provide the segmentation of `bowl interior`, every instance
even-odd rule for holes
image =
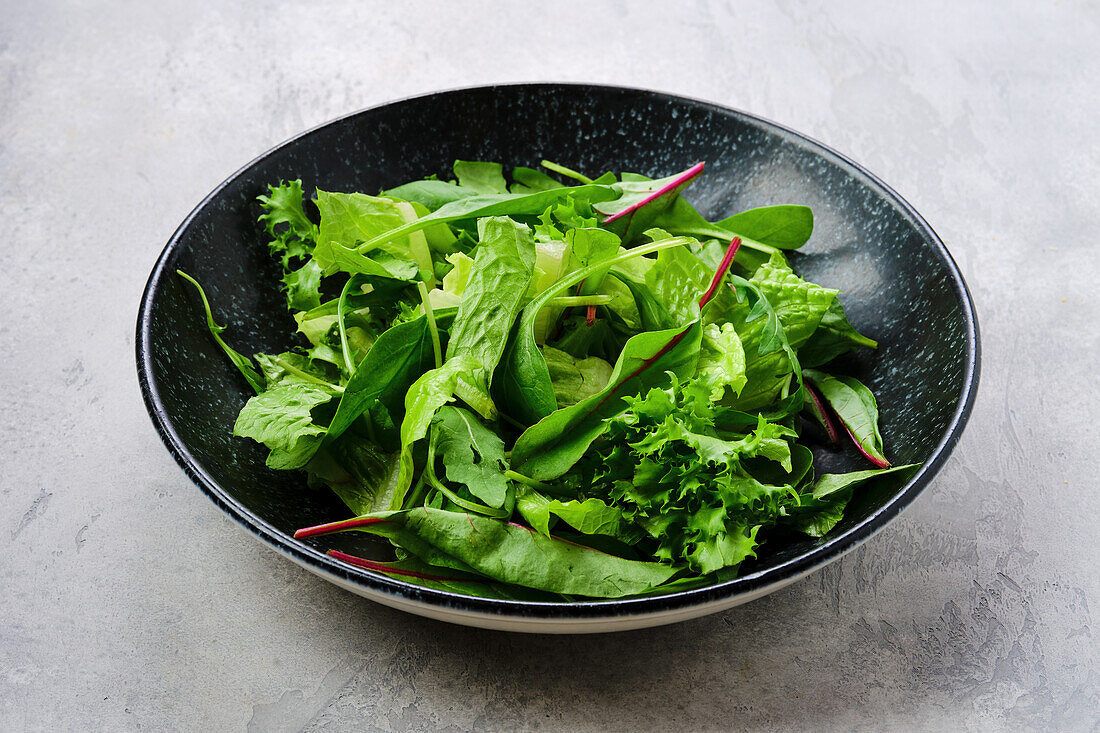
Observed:
[[[490,160],[535,167],[544,157],[594,176],[608,169],[664,176],[704,159],[707,169],[685,194],[710,219],[756,206],[798,202],[813,207],[817,224],[809,244],[792,258],[796,269],[810,280],[843,290],[842,300],[855,327],[880,341],[881,349],[851,357],[844,368],[866,382],[878,397],[887,452],[897,463],[926,462],[956,438],[976,371],[976,326],[965,289],[949,257],[929,228],[883,185],[842,158],[797,135],[752,117],[703,103],[646,91],[572,85],[522,85],[444,92],[367,110],[318,128],[272,150],[236,174],[204,201],[174,236],[150,280],[139,325],[139,363],[151,412],[186,450],[174,450],[191,474],[206,473],[214,499],[238,506],[243,520],[271,541],[293,547],[292,530],[348,515],[344,506],[327,492],[306,489],[303,474],[268,470],[259,444],[231,436],[233,421],[250,390],[211,340],[192,291],[174,273],[179,267],[203,283],[228,342],[244,354],[279,351],[295,345],[294,327],[279,289],[279,269],[268,254],[255,200],[270,182],[301,177],[306,189],[372,192],[430,174],[448,175],[453,159]],[[913,488],[894,482],[865,491],[827,541],[782,536],[765,543],[750,573],[759,575],[838,542],[898,503],[899,493]],[[818,470],[843,471],[870,467],[851,452],[818,451]],[[349,576],[373,584],[367,574],[349,570]]]

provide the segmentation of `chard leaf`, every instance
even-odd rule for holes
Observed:
[[[456,160],[453,166],[454,173],[460,187],[474,191],[478,194],[508,194],[507,185],[503,175],[503,168],[500,163],[486,162],[477,162]]]
[[[486,576],[503,582],[551,592],[590,597],[616,598],[643,592],[667,580],[675,574],[676,569],[668,565],[624,559],[586,547],[542,535],[526,527],[481,516],[422,507],[386,515],[389,520],[400,523],[423,540]]]
[[[603,217],[600,225],[619,235],[623,241],[629,243],[638,239],[644,231],[648,229],[658,217],[703,170],[704,164],[699,162],[678,174],[657,180],[647,180],[640,176],[631,176],[629,181],[624,173],[624,181],[611,185],[620,195],[613,200],[594,203],[594,207]]]
[[[436,414],[432,422],[437,454],[442,456],[448,480],[465,486],[472,495],[491,508],[503,507],[508,494],[509,482],[503,473],[505,469],[504,442],[497,434],[487,428],[467,410],[445,405]]]
[[[835,412],[862,454],[882,469],[891,466],[883,453],[883,445],[878,426],[878,410],[876,401],[870,390],[856,379],[844,376],[833,376],[814,370],[806,369],[803,375],[809,380]]]
[[[177,274],[193,285],[201,299],[205,314],[208,329],[215,341],[253,389],[258,393],[262,392],[265,388],[265,383],[263,378],[255,369],[250,360],[227,345],[220,335],[226,328],[214,322],[209,302],[201,285],[192,277],[177,269]]]
[[[695,373],[702,328],[697,320],[685,327],[638,334],[626,342],[608,384],[604,389],[574,405],[557,410],[526,430],[516,442],[511,456],[512,468],[537,480],[549,480],[562,475],[577,462],[596,438],[608,430],[604,419],[620,412],[625,404],[623,399],[669,379],[668,371],[680,378],[685,378]]]
[[[841,302],[837,299],[832,302],[822,318],[818,327],[804,344],[798,348],[799,359],[804,367],[815,367],[826,363],[839,355],[860,347],[877,348],[877,342],[859,333],[849,322]]]

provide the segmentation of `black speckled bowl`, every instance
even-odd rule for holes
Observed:
[[[295,137],[252,161],[212,192],[178,228],[156,263],[142,297],[137,326],[137,364],[143,396],[157,431],[189,477],[216,503],[259,538],[305,568],[353,592],[394,607],[456,623],[530,632],[595,632],[659,625],[715,612],[769,593],[840,557],[888,523],[929,483],[957,442],[971,409],[979,374],[978,324],[966,285],[942,242],[913,208],[869,172],[817,142],[757,117],[703,102],[650,91],[586,85],[522,84],[447,91],[400,101],[355,113]],[[704,589],[651,598],[556,604],[483,600],[420,588],[339,563],[323,553],[324,544],[292,539],[292,530],[348,515],[334,496],[306,489],[302,474],[267,470],[260,445],[231,436],[231,427],[249,389],[211,340],[193,294],[173,272],[180,267],[203,283],[231,344],[244,353],[280,351],[291,346],[293,327],[278,286],[279,271],[266,250],[255,201],[268,182],[300,177],[307,188],[370,192],[433,173],[446,175],[454,158],[495,160],[534,167],[544,157],[582,171],[627,170],[661,177],[704,159],[708,169],[686,194],[711,219],[752,207],[780,203],[809,204],[816,214],[815,234],[793,263],[810,280],[845,290],[844,303],[855,327],[881,341],[879,351],[862,354],[848,365],[878,394],[887,449],[897,463],[920,462],[924,465],[909,481],[862,490],[842,523],[824,540],[777,538],[763,545],[759,559],[737,579]],[[831,471],[865,467],[855,454],[823,453],[817,459]]]

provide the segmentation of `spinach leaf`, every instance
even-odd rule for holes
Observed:
[[[423,507],[386,515],[388,520],[401,524],[431,545],[465,563],[479,573],[499,581],[551,592],[590,597],[616,598],[645,591],[667,580],[675,574],[676,569],[669,565],[624,559],[583,546],[548,537],[526,527],[481,516]]]
[[[877,342],[859,333],[849,322],[841,303],[836,298],[822,317],[818,327],[809,338],[798,349],[799,361],[806,367],[815,367],[826,363],[839,355],[860,347],[877,348]]]
[[[819,391],[829,405],[834,410],[858,449],[867,459],[881,468],[888,468],[890,464],[883,454],[883,445],[878,426],[878,409],[874,396],[868,388],[854,378],[845,376],[833,376],[814,370],[806,369],[804,375]]]
[[[414,380],[432,366],[434,357],[426,318],[422,317],[388,329],[377,339],[357,366],[347,383],[335,414],[329,426],[325,440],[330,442],[340,436],[358,417],[378,404],[384,405],[392,416],[400,416],[403,408],[404,398]]]
[[[437,453],[443,460],[448,480],[465,486],[472,495],[493,509],[503,507],[508,494],[509,482],[503,473],[505,469],[504,442],[497,434],[487,428],[468,411],[458,407],[444,406],[436,413],[432,423]]]
[[[253,389],[258,393],[262,392],[266,386],[264,380],[255,369],[249,359],[234,350],[227,345],[220,335],[226,328],[214,322],[209,302],[201,285],[192,277],[177,269],[177,274],[193,285],[200,296],[205,313],[208,329],[215,341]]]
[[[503,167],[500,163],[486,162],[476,162],[456,160],[453,166],[454,173],[460,187],[474,191],[478,194],[504,194],[508,193],[507,185],[503,175]]]
[[[495,409],[488,395],[492,374],[507,344],[508,336],[532,278],[534,259],[534,242],[529,228],[506,217],[480,219],[478,223],[480,240],[451,331],[447,352],[448,358],[467,357],[481,364],[473,373],[462,376],[461,396],[487,418],[495,417]]]
[[[405,415],[400,428],[401,446],[399,455],[400,469],[398,484],[394,492],[391,508],[400,509],[411,486],[414,471],[413,444],[425,437],[436,411],[453,399],[459,376],[463,374],[472,374],[480,367],[480,363],[467,356],[450,357],[440,368],[426,372],[411,385],[405,397]]]
[[[811,209],[804,206],[774,206],[748,210],[714,223],[708,222],[684,197],[677,197],[663,213],[655,218],[651,225],[668,231],[674,234],[727,241],[734,236],[741,236],[746,247],[760,251],[773,252],[777,249],[797,249],[809,239],[813,229],[813,217]]]
[[[797,249],[806,243],[813,232],[814,220],[812,211],[809,207],[797,205],[779,205],[752,209],[744,211],[717,222],[716,226],[724,230],[738,234],[749,239],[782,249]]]
[[[561,188],[565,187],[561,183],[541,171],[529,168],[516,166],[512,171],[512,177],[514,181],[510,189],[511,193],[515,194],[530,193]]]
[[[823,474],[810,486],[803,499],[801,507],[784,520],[784,523],[813,537],[823,537],[836,526],[843,517],[845,509],[852,496],[856,486],[872,479],[889,474],[913,472],[920,464],[909,464],[890,468],[860,471],[843,474]]]
[[[408,183],[382,192],[383,197],[397,199],[424,206],[429,212],[433,212],[448,204],[477,195],[476,191],[460,187],[455,183],[436,180],[422,180]]]
[[[365,253],[385,245],[387,241],[406,236],[437,223],[486,217],[536,215],[545,211],[548,206],[567,197],[590,202],[607,200],[615,197],[617,193],[610,186],[592,184],[555,189],[523,194],[481,194],[448,202],[428,215],[377,236],[357,248],[360,253]]]

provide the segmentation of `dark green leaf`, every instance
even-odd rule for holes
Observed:
[[[878,425],[878,410],[876,401],[870,390],[856,379],[844,376],[833,376],[814,370],[806,369],[804,375],[818,390],[829,405],[835,412],[856,442],[862,453],[874,462],[879,463],[884,467],[890,465],[883,453],[883,444]]]
[[[480,516],[423,507],[388,515],[389,519],[399,522],[430,544],[458,559],[482,574],[500,581],[551,592],[590,597],[615,598],[643,592],[667,580],[676,572],[674,568],[663,564],[628,560],[540,534],[526,527]]]

